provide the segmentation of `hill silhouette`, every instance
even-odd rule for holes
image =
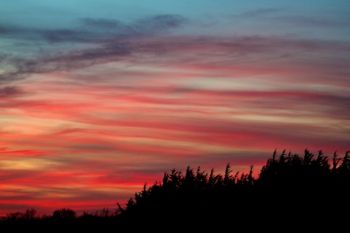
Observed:
[[[97,214],[92,215],[86,213],[78,217],[73,210],[67,209],[56,210],[51,216],[41,217],[36,217],[36,211],[32,209],[28,210],[24,213],[12,213],[0,221],[0,228],[9,229],[22,228],[41,230],[66,229],[84,231],[100,231],[104,229],[114,229],[121,232],[134,230],[156,232],[167,232],[192,230],[196,231],[223,230],[231,232],[240,229],[252,230],[256,229],[261,231],[270,230],[286,231],[291,230],[319,229],[335,231],[339,229],[349,229],[350,191],[350,152],[346,153],[344,157],[339,158],[335,152],[331,159],[321,152],[314,154],[306,149],[304,155],[281,152],[278,156],[276,151],[262,168],[259,177],[253,177],[253,166],[248,174],[232,173],[229,163],[226,167],[224,174],[216,174],[213,169],[209,172],[189,167],[183,172],[174,169],[164,174],[162,181],[144,188],[128,201],[125,207],[118,205],[115,211],[104,210]]]

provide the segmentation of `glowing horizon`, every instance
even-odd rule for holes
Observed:
[[[150,184],[159,179],[163,172],[171,168],[183,169],[188,165],[222,170],[229,161],[235,170],[246,171],[252,163],[259,167],[275,149],[299,152],[305,149],[342,153],[349,149],[350,116],[350,31],[348,26],[350,5],[348,1],[310,1],[306,4],[287,1],[231,1],[227,0],[175,1],[145,0],[132,3],[120,0],[77,0],[56,2],[43,0],[14,0],[0,3],[0,214],[34,207],[44,213],[63,207],[84,210],[116,207],[116,202],[126,200],[146,182]]]

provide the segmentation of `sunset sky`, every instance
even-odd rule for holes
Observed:
[[[231,163],[234,170],[246,171],[252,163],[259,167],[275,149],[285,149],[300,152],[307,148],[332,153],[336,150],[341,154],[350,148],[350,0],[326,0],[291,1],[271,0],[262,1],[204,0],[1,0],[0,5],[0,214],[34,207],[43,213],[50,213],[53,209],[66,207],[78,210],[89,210],[116,207],[116,202],[126,200],[146,182],[151,183],[161,178],[163,172],[171,168],[184,168],[188,165],[222,170],[227,162]]]

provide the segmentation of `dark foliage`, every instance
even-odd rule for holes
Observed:
[[[75,211],[74,211],[70,209],[58,209],[60,210],[55,210],[53,213],[52,217],[53,219],[66,220],[71,220],[76,218],[76,214]]]
[[[76,217],[75,212],[68,209],[56,210],[51,217],[37,218],[35,210],[29,210],[23,214],[17,213],[8,215],[0,224],[4,226],[13,226],[25,223],[36,223],[42,226],[50,226],[54,225],[76,227],[80,229],[99,229],[112,226],[118,229],[157,231],[175,231],[221,229],[228,229],[233,231],[244,227],[248,230],[257,229],[262,230],[282,230],[291,229],[303,231],[307,228],[336,230],[344,227],[349,230],[347,223],[349,219],[350,201],[350,155],[348,151],[343,158],[339,158],[335,152],[331,160],[321,152],[315,155],[305,149],[304,155],[300,156],[296,154],[282,152],[278,157],[276,151],[261,170],[259,177],[253,178],[253,166],[248,174],[233,174],[230,165],[228,164],[223,175],[204,171],[199,168],[195,170],[189,167],[183,172],[174,169],[164,175],[162,181],[149,187],[144,186],[143,190],[130,199],[124,208],[118,205],[117,215],[106,210],[94,215],[86,213],[80,217]]]

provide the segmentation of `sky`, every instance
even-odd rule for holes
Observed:
[[[33,207],[45,214],[55,209],[65,207],[79,210],[91,210],[116,207],[117,201],[123,202],[146,183],[150,184],[160,179],[164,171],[172,168],[183,169],[188,165],[222,171],[226,163],[230,162],[234,171],[246,171],[253,163],[258,174],[259,168],[275,149],[300,152],[306,149],[343,153],[350,148],[350,2],[346,0],[314,0],[300,1],[176,0],[13,0],[0,2],[0,215]]]

